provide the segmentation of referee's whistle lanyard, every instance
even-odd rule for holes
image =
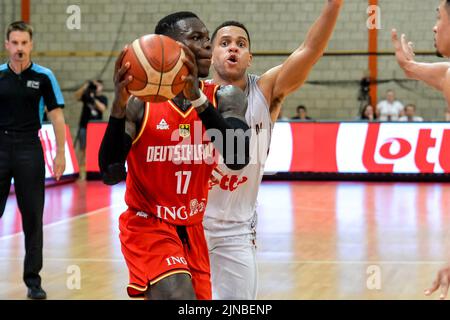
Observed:
[[[23,71],[28,69],[31,65],[32,63],[31,59],[27,64],[26,67],[22,67],[22,64],[20,64],[20,71],[18,74],[16,71],[13,67],[13,66],[11,62],[12,61],[8,61],[8,65],[11,70],[19,77],[20,80],[21,76],[21,75]]]

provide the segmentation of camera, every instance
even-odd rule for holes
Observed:
[[[90,92],[94,92],[94,94],[97,90],[97,86],[93,81],[89,81],[88,86],[86,90],[90,93]]]
[[[366,77],[364,77],[360,82],[360,88],[358,96],[358,100],[361,101],[369,101],[370,99],[370,85],[371,83],[370,78]]]
[[[83,94],[83,98],[82,99],[87,106],[89,107],[91,114],[92,117],[96,117],[98,115],[98,111],[96,110],[95,103],[95,98],[97,90],[97,86],[93,81],[89,81],[86,89]]]

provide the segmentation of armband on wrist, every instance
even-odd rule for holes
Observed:
[[[208,99],[204,93],[202,92],[204,91],[200,91],[200,97],[197,99],[193,101],[191,101],[192,106],[194,106],[196,108],[200,107],[208,101]]]

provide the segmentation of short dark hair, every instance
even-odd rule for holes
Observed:
[[[216,36],[218,31],[223,28],[229,26],[233,26],[238,27],[244,30],[246,33],[249,43],[249,49],[251,46],[251,41],[248,29],[246,27],[243,23],[237,21],[231,20],[227,21],[226,21],[219,25],[214,31],[211,37],[211,42],[213,42]]]
[[[9,40],[9,37],[12,32],[17,31],[28,32],[30,36],[30,39],[32,39],[33,35],[33,30],[32,26],[23,21],[16,21],[14,22],[13,22],[8,26],[6,34],[6,39]]]
[[[298,107],[297,105],[297,110],[296,108],[297,112],[301,109],[304,109],[306,112],[307,108],[303,105],[299,105]]]
[[[184,20],[190,18],[195,18],[199,19],[199,17],[195,14],[191,12],[187,11],[179,11],[181,12],[176,12],[166,16],[160,20],[157,24],[155,28],[155,32],[153,33],[157,34],[169,36],[174,34],[175,33],[176,23],[182,20]]]

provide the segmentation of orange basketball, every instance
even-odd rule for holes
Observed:
[[[163,102],[173,98],[184,89],[185,84],[181,77],[188,74],[188,70],[181,59],[185,57],[185,53],[180,47],[175,40],[163,35],[150,34],[141,37],[133,41],[123,59],[122,63],[130,62],[130,67],[125,76],[133,75],[133,80],[127,87],[129,93],[147,102]]]

